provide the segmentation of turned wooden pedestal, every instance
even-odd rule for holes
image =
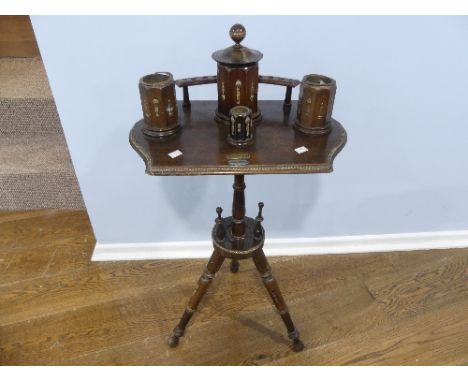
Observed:
[[[227,174],[234,175],[232,216],[222,218],[222,208],[216,208],[218,214],[212,233],[213,253],[199,280],[198,284],[169,340],[169,346],[177,346],[200,302],[226,258],[230,259],[231,272],[236,273],[239,269],[239,260],[252,259],[273,302],[286,327],[294,351],[300,351],[305,347],[299,338],[299,332],[293,322],[284,299],[263,251],[265,232],[262,225],[263,219],[262,213],[263,203],[259,203],[259,212],[255,218],[246,217],[244,174],[271,174],[318,173],[331,172],[333,159],[346,143],[346,132],[337,121],[332,120],[330,133],[322,136],[312,136],[293,129],[293,117],[296,113],[297,102],[293,102],[291,107],[283,108],[282,101],[262,101],[258,103],[264,120],[256,129],[253,144],[244,148],[232,147],[227,141],[228,127],[214,121],[213,115],[217,102],[207,101],[192,101],[192,107],[183,109],[179,102],[182,114],[179,118],[182,128],[179,133],[162,139],[145,136],[142,132],[141,121],[136,124],[130,134],[130,143],[145,161],[147,173],[151,175],[210,175]],[[167,154],[179,149],[183,154],[173,159]],[[304,147],[308,150],[300,154],[294,150],[300,147]]]
[[[231,272],[236,273],[239,268],[239,260],[243,259],[252,258],[267,290],[286,327],[289,337],[292,341],[292,347],[294,351],[300,351],[305,347],[299,338],[299,333],[294,325],[279,287],[272,273],[263,250],[265,235],[264,229],[261,225],[263,218],[261,214],[263,203],[259,203],[259,213],[255,219],[250,218],[245,216],[244,175],[235,175],[234,192],[232,212],[232,216],[225,218],[221,218],[222,209],[218,207],[218,216],[212,235],[214,250],[210,259],[198,282],[198,286],[191,297],[179,323],[175,328],[169,340],[169,345],[173,347],[177,346],[180,337],[184,335],[185,328],[218,271],[226,258],[231,259]]]

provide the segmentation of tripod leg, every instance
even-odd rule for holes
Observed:
[[[269,265],[263,250],[259,250],[253,257],[253,260],[257,269],[260,273],[264,284],[287,329],[289,338],[293,341],[292,345],[292,349],[297,352],[302,351],[304,347],[303,343],[299,338],[299,331],[295,328],[287,307],[276,280],[273,276]]]
[[[237,273],[239,269],[239,261],[237,259],[233,259],[231,260],[230,271],[233,273]]]
[[[216,273],[220,268],[224,260],[224,259],[215,249],[206,267],[198,281],[198,286],[191,297],[185,310],[178,324],[174,329],[172,334],[167,343],[172,347],[178,346],[179,338],[183,336],[187,325],[209,287]]]

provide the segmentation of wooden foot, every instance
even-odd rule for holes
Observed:
[[[294,325],[283,297],[277,282],[273,276],[265,255],[263,250],[260,250],[253,256],[253,260],[257,269],[261,275],[264,284],[273,302],[287,329],[288,336],[292,341],[292,347],[293,351],[298,352],[304,350],[304,345],[299,338],[299,332]]]
[[[299,339],[297,339],[293,341],[292,346],[292,350],[295,352],[299,352],[303,350],[304,349],[304,345],[302,341]]]
[[[179,342],[179,338],[183,336],[185,332],[185,329],[193,314],[196,310],[201,300],[210,286],[215,275],[219,270],[224,260],[224,259],[215,249],[210,259],[198,282],[198,286],[191,297],[185,310],[178,324],[174,329],[172,334],[169,338],[168,341],[169,346],[176,347]]]

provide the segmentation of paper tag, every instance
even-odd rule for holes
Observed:
[[[301,154],[306,153],[304,152],[310,151],[304,146],[300,146],[302,147],[299,147],[295,149],[296,153]]]
[[[180,150],[176,150],[174,151],[169,153],[168,156],[169,156],[173,159],[179,156],[183,155],[183,154]]]

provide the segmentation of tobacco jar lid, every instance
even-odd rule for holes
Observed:
[[[239,24],[234,24],[229,31],[230,38],[235,42],[235,44],[225,49],[216,51],[212,54],[212,58],[219,63],[230,65],[247,65],[256,63],[263,57],[262,53],[256,50],[250,49],[240,44],[240,42],[246,37],[246,31],[243,25]]]

